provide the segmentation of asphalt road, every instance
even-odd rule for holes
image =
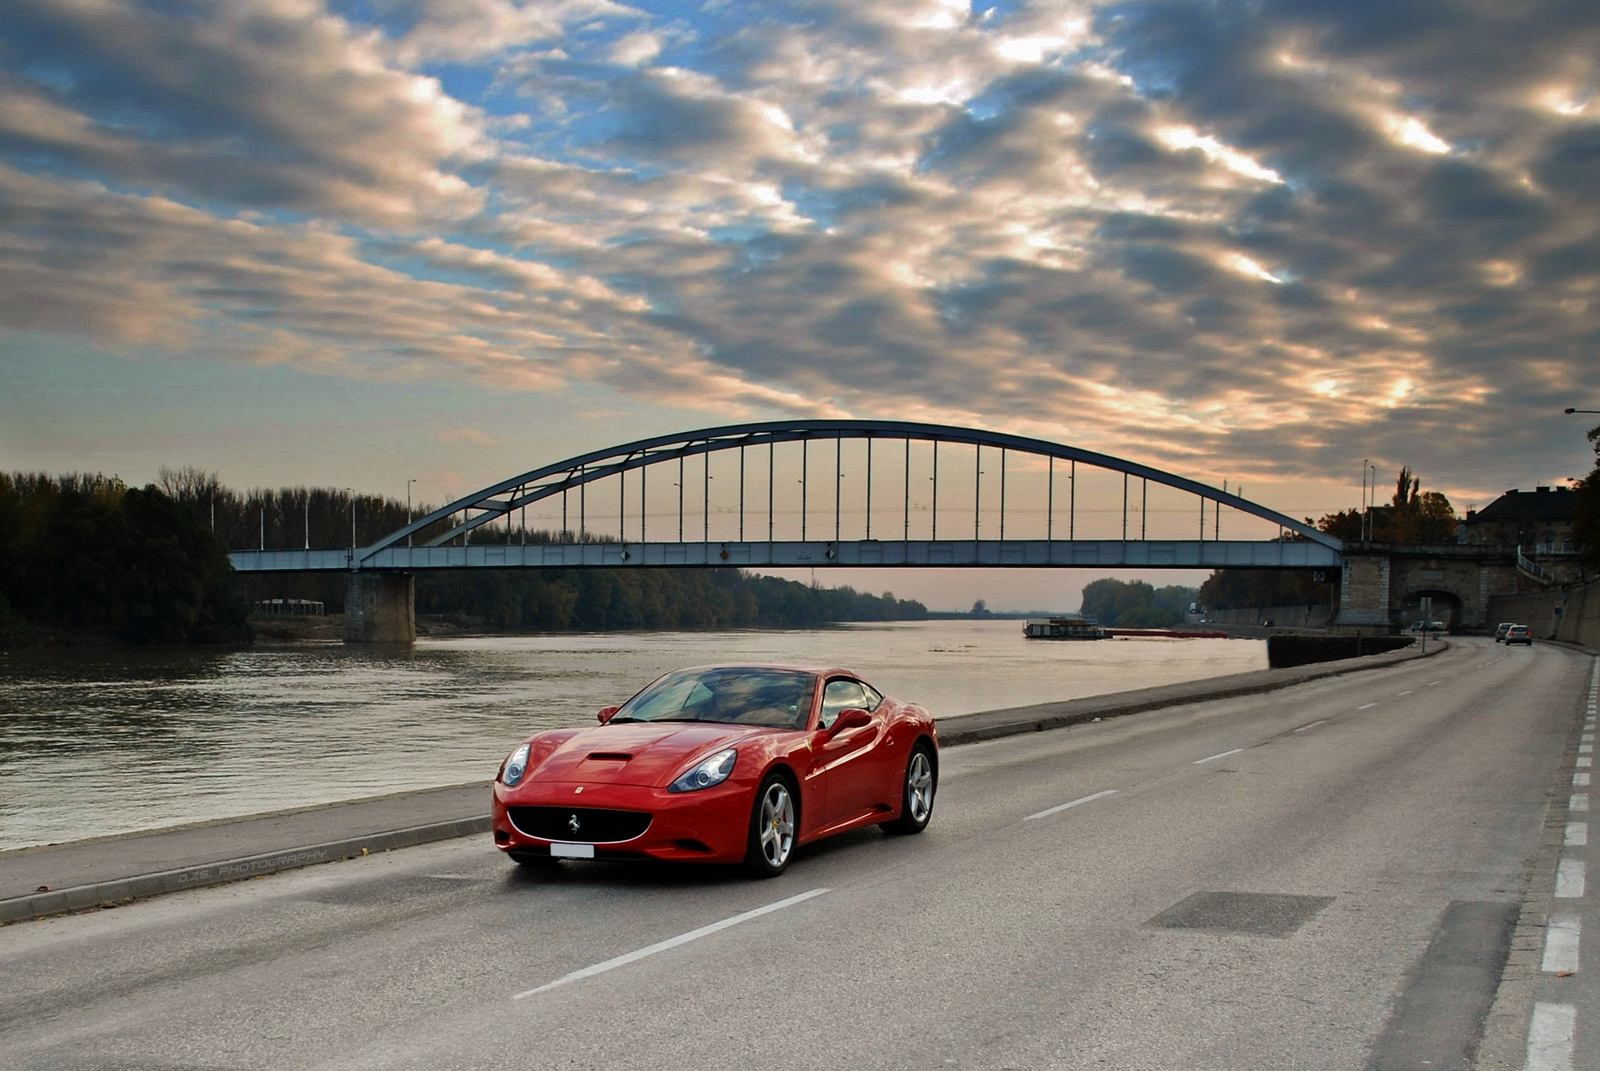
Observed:
[[[804,851],[783,878],[759,883],[722,871],[569,863],[553,876],[519,871],[481,839],[447,842],[84,914],[0,928],[0,1065],[10,1068],[1120,1068],[1362,1068],[1466,1066],[1495,987],[1550,800],[1566,801],[1593,659],[1553,647],[1508,649],[1470,639],[1442,656],[1243,699],[1219,701],[945,751],[933,825],[919,838],[858,833]]]

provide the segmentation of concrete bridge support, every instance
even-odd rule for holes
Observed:
[[[1391,583],[1392,563],[1388,555],[1360,556],[1346,553],[1340,579],[1339,603],[1336,622],[1340,626],[1375,628],[1386,630],[1391,627]]]
[[[415,642],[414,576],[409,574],[359,571],[348,574],[344,643],[398,643],[409,644]]]

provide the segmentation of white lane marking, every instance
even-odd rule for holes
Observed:
[[[1357,710],[1363,710],[1368,709],[1377,705],[1377,703],[1369,703],[1358,707]]]
[[[1433,687],[1443,682],[1441,681],[1437,680],[1432,682],[1429,682],[1428,687]]]
[[[1556,877],[1554,896],[1558,898],[1580,898],[1585,895],[1586,875],[1585,863],[1580,860],[1564,859],[1559,862]]]
[[[1575,773],[1572,782],[1573,787],[1588,787],[1590,784],[1590,773],[1580,771]]]
[[[1237,748],[1194,761],[1192,764],[1202,764],[1237,754],[1242,752],[1243,748]]]
[[[1117,790],[1105,790],[1026,816],[1024,822],[1044,817],[1096,800],[1115,794]]]
[[[1581,744],[1579,750],[1579,754],[1593,754],[1593,744]]]
[[[1317,726],[1325,723],[1327,719],[1320,719],[1291,731],[1294,733],[1299,733],[1304,732]]]
[[[1411,689],[1407,688],[1404,692],[1399,692],[1393,693],[1398,696],[1401,695],[1411,695]]]
[[[1535,1004],[1528,1034],[1525,1071],[1572,1071],[1576,1013],[1574,1005],[1542,1003]]]
[[[1570,822],[1566,824],[1564,836],[1564,844],[1570,846],[1582,846],[1587,845],[1587,838],[1588,824],[1584,822]]]
[[[1594,740],[1594,733],[1590,732],[1585,732],[1580,737],[1580,743],[1592,743]]]
[[[1569,803],[1569,811],[1589,811],[1589,795],[1586,793],[1575,793],[1570,796]]]
[[[1580,755],[1575,759],[1575,767],[1580,768],[1588,768],[1592,766],[1592,756]]]
[[[712,934],[750,920],[783,909],[828,892],[829,888],[817,888],[740,914],[574,972],[547,984],[515,994],[512,999],[518,1000],[547,991],[562,985],[597,975]]]
[[[1557,914],[1550,917],[1548,924],[1541,968],[1545,973],[1576,973],[1579,968],[1579,951],[1581,928],[1579,916],[1571,914]]]

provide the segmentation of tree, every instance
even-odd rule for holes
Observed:
[[[1600,567],[1600,425],[1587,432],[1587,437],[1594,447],[1596,455],[1596,466],[1585,478],[1577,483],[1577,495],[1573,516],[1573,540],[1587,564]]]
[[[1126,582],[1107,578],[1092,582],[1084,587],[1080,612],[1104,625],[1141,628],[1157,628],[1183,623],[1188,605],[1199,597],[1195,588],[1172,586],[1156,589],[1146,581]]]

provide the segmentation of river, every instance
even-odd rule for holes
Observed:
[[[891,695],[921,703],[938,717],[1091,695],[1267,668],[1263,641],[1134,639],[1087,642],[1025,641],[1019,620],[949,621],[845,625],[827,629],[604,633],[421,640],[411,649],[371,651],[329,643],[243,649],[121,649],[22,651],[0,655],[0,851],[490,778],[514,742],[536,729],[591,723],[598,707],[620,702],[666,669],[713,662],[767,660],[848,665]]]

